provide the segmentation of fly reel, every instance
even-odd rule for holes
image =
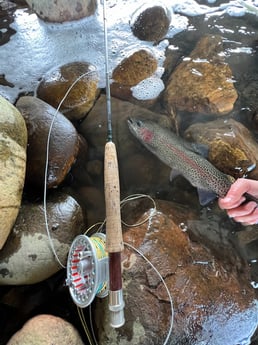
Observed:
[[[95,297],[96,296],[102,298],[106,297],[108,294],[109,269],[108,271],[108,255],[105,249],[106,236],[101,233],[97,233],[88,238],[86,235],[80,235],[75,238],[70,248],[67,261],[67,275],[66,284],[69,288],[72,299],[77,306],[84,308],[90,305]]]

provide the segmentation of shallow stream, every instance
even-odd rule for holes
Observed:
[[[239,96],[232,111],[224,119],[232,118],[244,124],[252,133],[255,139],[258,139],[258,1],[252,1],[253,6],[257,5],[257,14],[251,13],[237,1],[165,0],[161,1],[171,12],[171,25],[165,38],[158,43],[138,41],[131,32],[129,23],[133,18],[133,12],[148,1],[126,0],[108,0],[108,30],[110,50],[109,61],[111,70],[133,50],[145,47],[151,48],[159,63],[159,67],[154,77],[166,83],[169,73],[180,60],[190,54],[199,39],[206,34],[218,34],[222,36],[224,49],[223,56],[232,69],[234,84]],[[47,24],[42,22],[27,7],[23,1],[13,1],[1,0],[0,8],[0,94],[14,104],[19,95],[33,94],[42,76],[51,69],[59,65],[74,61],[86,60],[97,66],[100,76],[100,87],[105,87],[104,62],[103,25],[101,5],[95,15],[71,24]],[[203,239],[204,243],[216,249],[219,237],[221,241],[219,249],[226,252],[227,245],[236,246],[241,256],[250,263],[252,271],[252,286],[258,290],[258,226],[244,227],[231,221],[213,205],[201,208],[193,188],[179,178],[175,184],[171,185],[168,178],[167,189],[157,183],[150,188],[148,192],[157,198],[175,201],[187,208],[191,208],[199,212],[199,221],[189,222],[185,219],[183,226],[192,230],[192,235]],[[213,120],[216,116],[190,115],[179,111],[177,115],[180,123],[180,132],[183,132],[191,123]],[[142,98],[155,94],[155,87],[152,80],[145,95],[137,93]],[[173,54],[173,65],[164,71],[163,64],[166,58]],[[123,196],[135,192],[133,183],[130,187],[122,185]],[[164,112],[164,104],[156,104],[153,110]],[[38,294],[47,293],[51,286],[45,284],[45,291]],[[182,194],[182,188],[186,188],[186,192]],[[60,281],[58,275],[55,281]]]

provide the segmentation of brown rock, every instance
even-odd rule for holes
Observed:
[[[94,66],[86,62],[72,62],[52,70],[47,73],[39,84],[37,91],[37,96],[51,105],[55,108],[57,108],[71,86],[74,85],[71,90],[67,95],[60,108],[60,110],[65,116],[71,120],[78,120],[85,116],[92,107],[100,91],[98,88],[98,74]],[[73,85],[76,79],[80,77],[80,79]]]
[[[168,344],[175,345],[222,344],[233,345],[251,337],[254,333],[257,326],[257,316],[258,308],[256,303],[255,292],[248,282],[247,267],[245,273],[239,274],[237,268],[213,256],[211,252],[199,243],[190,242],[187,232],[183,232],[173,220],[177,211],[173,203],[158,202],[158,209],[155,213],[152,208],[143,214],[138,221],[149,215],[149,220],[140,226],[130,228],[124,232],[123,238],[125,242],[135,247],[146,256],[159,272],[165,281],[173,299],[174,319],[172,334]],[[158,275],[145,261],[130,248],[126,247],[124,254],[123,268],[125,305],[126,325],[112,331],[107,321],[108,316],[104,313],[106,301],[97,301],[96,319],[100,345],[126,344],[128,340],[135,345],[139,344],[144,345],[150,344],[157,345],[163,344],[168,333],[171,317],[171,308],[167,292]],[[182,216],[191,219],[195,216],[189,211]]]
[[[166,34],[168,30],[171,20],[171,16],[169,11],[166,7],[161,5],[157,5],[150,7],[146,7],[146,5],[143,5],[134,13],[131,22],[131,28],[134,35],[141,40],[148,41],[160,41]]]
[[[79,138],[75,128],[69,120],[59,112],[56,114],[56,110],[51,106],[38,98],[30,96],[20,97],[17,103],[17,107],[25,118],[28,131],[28,144],[27,153],[28,157],[27,162],[26,183],[30,185],[42,188],[44,184],[48,135],[54,115],[56,115],[51,131],[50,139],[48,163],[47,188],[57,187],[65,178],[68,172],[75,161],[79,148]]]
[[[251,133],[248,129],[239,122],[232,119],[226,121],[222,119],[203,123],[197,123],[190,126],[185,132],[185,136],[188,140],[203,144],[209,148],[208,159],[213,164],[221,171],[236,178],[246,176],[250,170],[254,169],[249,176],[258,177],[258,171],[256,167],[258,160],[258,146]]]
[[[10,103],[1,96],[0,97],[0,188],[1,192],[0,203],[0,249],[2,248],[14,224],[20,208],[24,183],[25,177],[26,159],[27,131],[25,122],[19,111]]]
[[[84,344],[78,332],[73,325],[64,320],[59,317],[51,315],[44,314],[38,315],[27,321],[23,327],[18,332],[14,334],[8,342],[7,345],[52,345],[56,344],[69,345],[82,345]]]
[[[224,62],[219,54],[222,50],[222,40],[220,36],[209,35],[204,37],[198,42],[196,47],[189,57],[184,59],[178,66],[171,75],[168,84],[164,93],[164,101],[168,108],[175,107],[180,110],[191,112],[198,112],[206,114],[213,113],[219,115],[227,114],[231,111],[238,96],[232,81],[232,73],[228,64]]]
[[[123,60],[114,70],[112,75],[112,79],[117,83],[121,84],[125,86],[134,86],[143,80],[149,77],[156,71],[157,67],[157,61],[151,52],[145,49],[140,49],[142,50],[137,51],[128,57]]]
[[[26,0],[29,6],[35,11],[37,15],[45,21],[62,23],[63,22],[77,20],[91,15],[95,12],[97,5],[97,0],[81,0],[74,2],[67,0],[49,1],[51,0]]]

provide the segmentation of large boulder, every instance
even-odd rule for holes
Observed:
[[[167,344],[174,345],[206,345],[210,344],[225,345],[248,344],[258,325],[257,315],[258,311],[258,306],[254,290],[249,283],[248,267],[243,263],[240,271],[241,261],[232,250],[228,247],[227,257],[217,257],[206,247],[199,242],[191,241],[186,227],[182,227],[182,219],[195,219],[196,215],[187,208],[180,208],[174,203],[157,201],[157,210],[150,208],[142,214],[139,218],[135,217],[135,210],[139,213],[140,204],[135,204],[131,211],[130,223],[139,223],[148,217],[148,221],[141,225],[129,227],[123,234],[126,249],[123,254],[123,268],[125,311],[125,325],[117,329],[110,329],[107,300],[97,300],[96,320],[100,345],[150,345],[159,345],[164,343],[173,320],[172,334]],[[151,263],[139,256],[140,251]],[[172,298],[173,304],[172,308],[168,291]],[[150,263],[159,271],[160,277]],[[166,289],[161,276],[166,284]],[[134,246],[138,252],[134,251]]]
[[[1,192],[0,203],[0,249],[2,248],[14,224],[20,208],[24,183],[26,166],[27,131],[24,119],[18,110],[14,106],[1,96],[0,97],[0,188]]]

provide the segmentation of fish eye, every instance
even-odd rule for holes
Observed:
[[[141,127],[143,124],[144,123],[140,120],[137,120],[136,123],[138,127]]]

